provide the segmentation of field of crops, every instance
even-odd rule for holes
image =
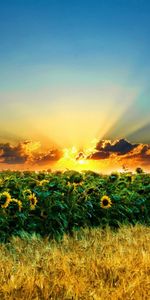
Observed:
[[[74,233],[72,238],[65,234],[61,242],[50,241],[46,238],[41,238],[35,235],[22,234],[21,238],[17,237],[12,237],[9,243],[0,244],[0,300],[7,300],[85,300],[150,300],[150,227],[141,225],[133,226],[122,226],[116,233],[109,228],[105,229],[94,228],[92,229],[83,229]]]
[[[81,173],[74,171],[57,172],[53,173],[49,172],[18,172],[5,171],[0,173],[0,238],[2,242],[7,240],[13,235],[20,235],[24,230],[28,233],[35,233],[39,234],[43,237],[47,236],[59,240],[62,238],[64,233],[70,234],[82,227],[95,227],[99,226],[104,228],[108,225],[113,228],[117,228],[122,224],[133,224],[140,223],[146,225],[150,225],[150,175],[142,172],[140,169],[134,174],[128,173],[105,175],[99,174],[89,171]]]

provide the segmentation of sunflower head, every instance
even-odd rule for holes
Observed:
[[[26,189],[24,190],[23,191],[23,195],[24,197],[32,195],[32,193],[30,189]]]
[[[37,202],[37,199],[34,193],[30,195],[29,196],[28,198],[30,202],[30,209],[33,210],[34,210]]]
[[[13,198],[11,201],[13,203],[17,206],[19,211],[21,211],[22,207],[22,202],[20,200],[16,199]]]
[[[7,208],[9,204],[11,201],[11,196],[8,192],[4,192],[0,194],[0,204],[2,208]]]
[[[39,186],[43,186],[47,184],[48,182],[49,184],[49,181],[45,179],[44,179],[39,182]]]
[[[101,208],[107,209],[111,207],[112,203],[111,199],[106,195],[105,195],[101,198],[100,203]]]
[[[0,180],[0,186],[3,186],[3,181],[1,177]]]

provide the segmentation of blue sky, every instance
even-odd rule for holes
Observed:
[[[148,131],[140,128],[150,128],[149,122],[150,106],[149,98],[150,94],[149,85],[150,67],[150,2],[139,0],[96,0],[90,1],[86,0],[25,0],[0,0],[0,101],[2,109],[0,115],[1,135],[5,135],[7,124],[11,125],[7,131],[6,137],[37,138],[41,139],[45,135],[45,139],[60,140],[62,135],[65,143],[73,143],[74,139],[76,143],[80,134],[79,143],[89,134],[89,139],[97,137],[108,137],[112,138],[129,137],[136,141],[150,142]],[[107,121],[111,120],[107,129],[103,130]],[[83,129],[79,132],[77,122]],[[29,132],[31,126],[34,133]],[[38,121],[43,125],[38,126]]]

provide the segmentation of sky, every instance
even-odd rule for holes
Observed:
[[[150,72],[150,0],[19,0],[0,0],[0,130],[0,138],[2,153],[6,142],[11,147],[16,147],[27,140],[33,141],[32,150],[39,142],[44,152],[50,148],[61,149],[71,147],[76,147],[81,150],[91,146],[93,140],[110,140],[114,141],[124,139],[131,143],[150,144],[150,100],[150,88],[149,84]]]

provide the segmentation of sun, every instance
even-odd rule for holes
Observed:
[[[74,145],[73,147],[69,148],[64,148],[63,151],[63,155],[61,159],[57,162],[56,167],[58,169],[62,170],[67,169],[71,169],[79,171],[88,170],[94,170],[95,168],[95,162],[92,161],[87,159],[85,155],[79,151],[78,150]]]
[[[87,163],[85,160],[81,159],[77,161],[79,162],[78,163],[81,165],[83,165]]]

